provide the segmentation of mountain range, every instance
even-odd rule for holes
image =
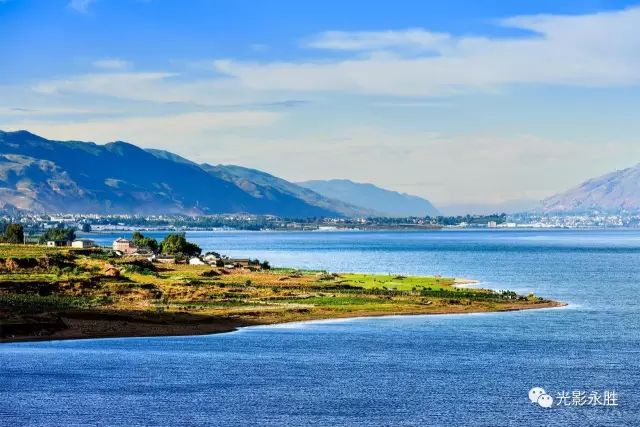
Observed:
[[[320,180],[293,183],[262,171],[234,165],[199,164],[168,151],[142,148],[120,141],[104,144],[76,141],[52,141],[26,131],[0,132],[0,208],[6,211],[17,209],[35,212],[119,214],[193,214],[237,213],[270,214],[286,217],[355,216],[387,216],[394,217],[440,215],[439,211],[426,199],[344,179]],[[510,209],[556,213],[581,213],[595,210],[612,212],[625,211],[640,211],[640,165],[587,180],[573,188],[545,199],[534,209],[530,201]],[[453,209],[482,213],[470,206],[443,207],[446,214]]]
[[[334,179],[332,180],[315,180],[297,183],[301,186],[327,197],[331,194],[332,198],[344,201],[349,201],[354,204],[378,213],[378,215],[391,217],[428,216],[436,216],[441,213],[427,200],[420,197],[388,190],[366,183],[358,183],[344,179]]]
[[[617,212],[622,210],[631,211],[640,211],[640,164],[636,166],[612,172],[599,177],[590,179],[566,191],[550,197],[542,201],[542,208],[543,212],[574,213],[588,212],[595,210],[611,212]]]
[[[350,216],[379,215],[380,211],[337,197],[328,196],[261,171],[233,165],[198,164],[176,154],[164,150],[144,149],[129,143],[118,141],[101,145],[89,142],[71,141],[52,141],[26,131],[6,132],[0,131],[0,208],[14,208],[36,212],[117,214],[200,214],[235,213],[270,214],[287,217]]]

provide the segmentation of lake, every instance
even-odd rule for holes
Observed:
[[[206,336],[106,339],[0,344],[0,425],[347,425],[351,426],[404,425],[577,425],[637,426],[640,420],[640,231],[554,231],[428,231],[422,232],[190,232],[187,236],[206,250],[270,261],[272,265],[325,270],[455,276],[481,280],[481,286],[535,294],[569,303],[565,308],[484,314],[391,317],[312,322],[246,328],[232,333]],[[554,405],[547,409],[529,401],[527,393],[538,385],[554,398]],[[604,404],[579,402],[581,393],[603,395],[615,396]],[[126,233],[91,235],[104,245]],[[563,399],[566,394],[578,396],[575,404]]]

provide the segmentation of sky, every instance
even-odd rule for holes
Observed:
[[[592,177],[640,163],[640,4],[626,1],[519,0],[380,1],[140,0],[0,0],[0,130],[25,129],[51,139],[107,142],[121,139],[143,147],[166,149],[198,162],[234,164],[260,169],[292,181],[345,178],[421,196],[450,211],[482,206],[489,209],[530,204]]]

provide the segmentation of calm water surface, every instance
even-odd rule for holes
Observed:
[[[190,233],[188,237],[207,250],[271,260],[271,264],[338,271],[385,272],[413,274],[438,274],[482,280],[482,286],[534,293],[570,303],[568,308],[492,314],[398,317],[317,322],[247,328],[233,333],[209,336],[113,339],[0,344],[0,425],[390,425],[577,425],[640,426],[640,231],[446,231],[421,233],[378,232],[302,233]],[[528,402],[527,391],[539,385],[555,398],[561,391],[616,391],[619,406],[574,406],[545,409]],[[96,239],[109,243],[116,235],[101,235]]]

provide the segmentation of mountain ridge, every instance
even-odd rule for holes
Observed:
[[[436,216],[440,214],[437,208],[429,201],[421,197],[382,188],[370,183],[360,183],[345,179],[333,179],[329,180],[313,180],[296,183],[325,196],[329,196],[342,201],[348,200],[355,205],[374,211],[380,216],[402,217],[415,216]]]
[[[608,173],[589,179],[563,192],[558,193],[542,201],[542,211],[550,213],[582,213],[597,210],[610,212],[627,211],[640,211],[640,164]]]
[[[234,165],[212,165],[204,163],[200,166],[206,170],[222,179],[226,179],[231,181],[251,194],[258,195],[265,192],[277,191],[303,200],[316,206],[333,210],[344,216],[354,216],[373,215],[374,212],[338,199],[332,198],[328,195],[323,195],[299,185],[290,182],[260,170]]]
[[[230,178],[224,179],[206,170],[201,166],[176,154],[164,150],[144,149],[124,141],[115,141],[102,145],[91,142],[73,141],[53,141],[22,130],[14,132],[0,131],[0,205],[38,212],[117,214],[183,214],[248,213],[297,217],[340,216],[345,214],[331,208],[330,204],[317,206],[275,187],[259,198],[242,189]]]

